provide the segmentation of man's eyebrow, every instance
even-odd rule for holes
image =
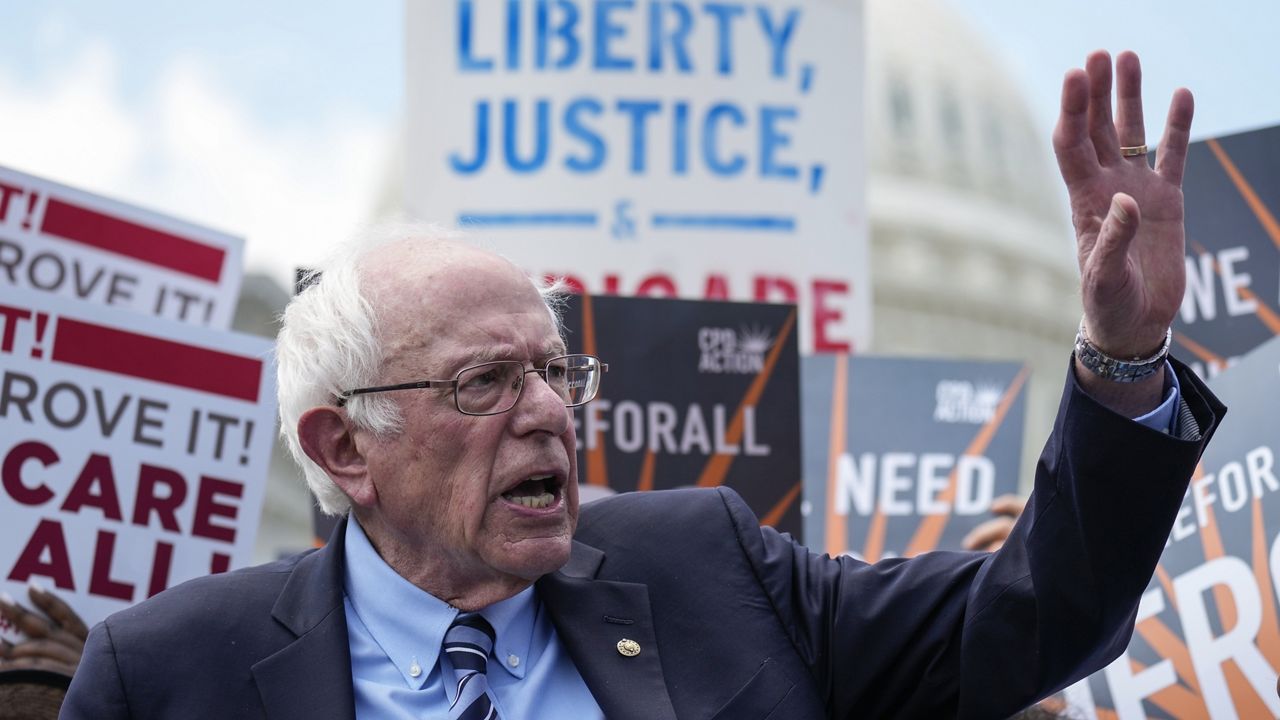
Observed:
[[[473,350],[467,357],[468,364],[476,364],[500,360],[519,359],[515,356],[519,355],[514,346],[505,344],[487,346]],[[544,360],[560,355],[566,354],[567,351],[562,341],[557,339],[544,342],[541,346],[537,357],[530,359],[535,361]]]
[[[503,345],[505,346],[485,346],[474,350],[466,357],[470,364],[475,364],[510,358],[512,347]]]

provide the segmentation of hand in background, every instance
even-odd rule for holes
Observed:
[[[84,622],[64,601],[33,583],[28,590],[31,604],[38,612],[24,608],[6,594],[0,597],[0,614],[27,638],[15,644],[0,640],[0,669],[31,669],[50,670],[72,675],[79,663],[89,630]]]
[[[1004,543],[1025,507],[1026,500],[1013,495],[1004,495],[993,500],[991,510],[996,517],[979,525],[967,534],[962,541],[962,548],[966,550],[991,551],[998,550]]]

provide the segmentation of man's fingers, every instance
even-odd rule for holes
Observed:
[[[1175,91],[1171,102],[1164,133],[1160,144],[1155,168],[1157,173],[1171,183],[1181,185],[1187,152],[1194,109],[1194,101],[1191,92],[1185,88],[1180,88]]]
[[[1140,146],[1146,143],[1141,94],[1141,70],[1138,56],[1129,50],[1119,54],[1116,59],[1116,124],[1120,146]],[[1133,156],[1139,161],[1146,163],[1145,155]]]
[[[993,550],[998,549],[1008,537],[1011,532],[1015,522],[1012,518],[1002,516],[984,522],[973,529],[964,537],[961,543],[962,548],[968,550]]]
[[[49,591],[37,586],[33,585],[28,588],[28,593],[34,605],[55,622],[59,627],[82,641],[86,639],[88,634],[88,628],[81,618],[76,614],[66,602]]]
[[[1085,73],[1077,68],[1066,73],[1063,82],[1060,113],[1058,123],[1053,134],[1053,144],[1061,173],[1068,186],[1088,180],[1099,170],[1098,160],[1088,133],[1087,111],[1089,106],[1088,88],[1090,84]]]
[[[1085,69],[1089,80],[1089,104],[1087,116],[1089,133],[1099,162],[1103,164],[1109,164],[1120,160],[1119,143],[1112,115],[1111,103],[1112,71],[1110,55],[1104,51],[1096,51],[1088,56]]]

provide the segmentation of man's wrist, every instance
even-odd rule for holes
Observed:
[[[1144,381],[1160,372],[1168,355],[1171,342],[1171,328],[1166,330],[1164,341],[1159,349],[1145,357],[1137,356],[1128,358],[1111,356],[1100,349],[1089,339],[1084,318],[1082,318],[1075,342],[1075,356],[1078,364],[1104,380],[1120,383],[1136,383]]]

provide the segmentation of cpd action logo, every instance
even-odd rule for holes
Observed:
[[[769,329],[758,326],[735,329],[726,327],[701,327],[697,334],[700,356],[698,373],[723,374],[757,374],[763,370],[765,358],[775,339]]]

